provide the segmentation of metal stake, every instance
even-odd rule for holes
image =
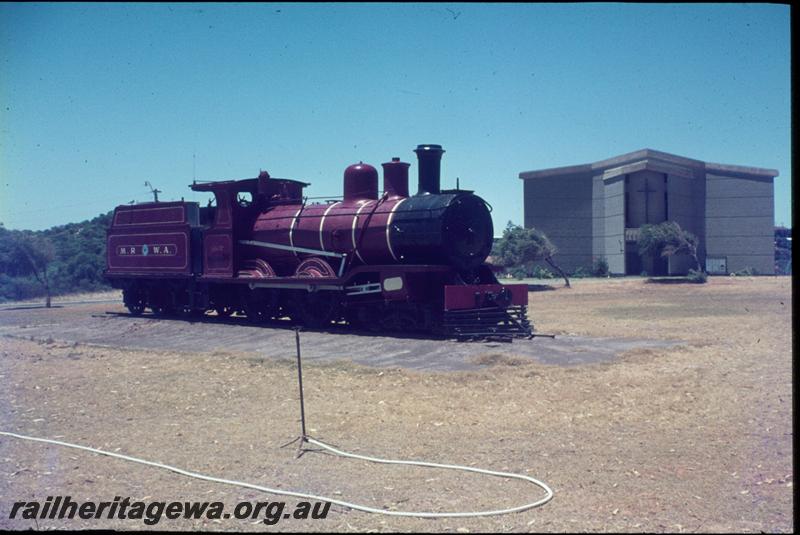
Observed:
[[[298,379],[300,399],[301,425],[301,443],[307,439],[305,422],[304,403],[304,399],[302,377],[302,373],[301,356],[300,345],[299,328],[295,328],[296,340],[297,359]]]
[[[299,328],[295,327],[296,340],[297,358],[298,380],[300,399],[301,427],[301,435],[279,447],[282,448],[299,441],[296,457],[297,458],[301,457],[306,450],[302,447],[307,441],[307,437],[305,421],[304,400],[302,377],[301,355],[300,348]]]

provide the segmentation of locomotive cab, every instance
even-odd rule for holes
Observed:
[[[271,205],[285,203],[298,203],[302,197],[302,192],[307,183],[286,179],[272,179],[266,171],[261,171],[257,178],[203,183],[194,183],[190,186],[193,191],[213,193],[215,206],[208,206],[203,209],[205,213],[200,215],[205,227],[203,239],[203,252],[204,278],[232,277],[241,270],[242,262],[239,252],[239,242],[250,237],[254,222],[260,213]]]

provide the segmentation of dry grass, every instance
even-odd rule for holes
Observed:
[[[476,364],[488,366],[522,366],[530,363],[530,359],[523,358],[496,353],[489,353],[475,357],[472,361]]]
[[[556,498],[542,508],[518,514],[469,520],[399,519],[336,509],[323,521],[284,521],[271,529],[338,531],[615,531],[792,532],[791,292],[789,279],[713,279],[707,286],[647,285],[640,281],[586,285],[531,294],[531,314],[541,332],[686,340],[686,344],[672,350],[631,352],[610,363],[573,367],[558,367],[483,356],[493,366],[481,372],[433,373],[368,368],[345,363],[303,365],[310,433],[348,450],[393,458],[416,458],[526,473],[550,483]],[[537,492],[524,484],[466,474],[374,465],[310,453],[295,461],[293,449],[278,447],[298,435],[296,373],[291,362],[264,361],[233,353],[183,354],[111,349],[0,338],[0,428],[120,451],[220,476],[332,495],[371,505],[405,509],[458,510],[503,507],[525,502]],[[0,527],[32,529],[32,521],[7,520],[11,502],[68,493],[76,499],[110,500],[115,496],[170,500],[271,500],[284,498],[189,479],[161,471],[73,451],[0,439]],[[233,520],[221,521],[163,521],[158,528],[262,531],[265,525]],[[136,521],[39,521],[39,527],[147,529]]]
[[[61,303],[79,301],[96,301],[117,299],[122,300],[122,290],[109,290],[107,291],[74,293],[62,295],[53,296],[51,300],[51,304],[56,305]],[[45,301],[45,297],[40,297],[36,298],[16,301],[8,301],[1,304],[8,307],[15,306],[40,305],[44,305]]]

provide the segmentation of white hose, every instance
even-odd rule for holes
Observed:
[[[199,474],[168,465],[111,452],[55,440],[33,437],[0,431],[0,435],[26,440],[58,445],[90,452],[164,469],[193,478],[247,488],[273,494],[291,496],[326,502],[365,512],[396,516],[431,518],[462,517],[473,517],[505,514],[527,510],[544,504],[552,498],[554,492],[544,483],[526,475],[495,471],[464,466],[415,461],[381,459],[344,452],[310,437],[305,437],[306,441],[340,456],[365,460],[371,462],[387,464],[399,464],[459,470],[527,481],[545,490],[547,496],[532,503],[506,509],[472,512],[408,512],[379,509],[322,496],[305,493],[270,488],[254,484]]]

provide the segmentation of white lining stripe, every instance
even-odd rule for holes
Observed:
[[[300,247],[294,247],[278,244],[253,240],[240,240],[239,243],[246,245],[258,246],[282,250],[287,250],[326,256],[341,258],[346,255],[339,253],[318,250]]]
[[[293,232],[297,218],[301,211],[302,211],[303,207],[302,207],[298,210],[293,217],[292,223],[290,224],[289,235],[289,242],[291,247],[294,247],[293,240]],[[298,255],[296,250],[293,250],[294,255],[297,257]]]
[[[366,264],[366,263],[360,254],[357,247],[356,236],[356,230],[357,226],[358,216],[362,209],[366,206],[373,201],[368,201],[361,205],[357,211],[354,217],[352,227],[352,242],[354,250],[356,254],[361,261]]]
[[[325,218],[330,210],[335,206],[341,203],[341,200],[328,206],[323,215],[321,219],[319,232],[320,236],[320,246],[322,251],[326,250],[324,246],[323,235],[324,222]]]
[[[389,215],[386,225],[386,240],[388,249],[395,261],[399,261],[393,250],[391,245],[390,234],[391,222],[394,215],[395,211],[407,198],[403,198],[393,207]]]

